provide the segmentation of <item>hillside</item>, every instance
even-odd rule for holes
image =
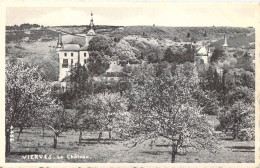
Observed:
[[[159,41],[164,40],[179,42],[187,42],[191,40],[191,39],[196,42],[207,41],[211,41],[211,46],[220,46],[223,42],[223,37],[225,32],[227,36],[231,48],[232,47],[247,47],[251,45],[252,48],[254,44],[255,28],[224,27],[171,27],[149,26],[128,26],[124,27],[120,26],[111,26],[99,25],[94,27],[97,34],[106,35],[114,38],[118,41],[119,39],[126,38],[129,36],[137,36],[146,39],[152,38]],[[88,30],[84,24],[80,26],[58,26],[41,28],[37,30],[6,30],[6,42],[18,42],[22,41],[33,42],[39,40],[43,40],[47,41],[56,40],[58,35],[58,32],[62,32],[64,34],[84,34]],[[188,39],[188,33],[190,36]]]
[[[234,36],[244,34],[248,34],[254,32],[254,28],[249,28],[227,27],[168,27],[148,26],[128,26],[121,30],[116,30],[111,34],[120,34],[124,36],[131,35],[139,35],[157,38],[159,39],[168,38],[175,41],[188,41],[191,39],[187,38],[187,34],[190,33],[190,37],[195,39],[193,40],[197,41],[206,40],[214,40],[218,39],[223,38],[224,33],[228,34],[230,36]]]

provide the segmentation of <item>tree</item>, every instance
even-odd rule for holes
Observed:
[[[191,36],[189,32],[188,32],[186,36],[188,38],[192,37]]]
[[[83,66],[79,64],[78,65],[72,68],[71,71],[71,75],[69,76],[70,80],[70,88],[71,94],[74,94],[76,98],[80,98],[84,97],[87,93],[91,93],[92,92],[91,88],[92,88],[90,79],[91,77],[91,76],[90,72],[86,66]]]
[[[239,138],[244,139],[244,138],[249,139],[254,137],[254,123],[254,108],[254,94],[255,86],[254,73],[250,72],[251,71],[246,71],[242,68],[238,69],[234,68],[236,69],[231,69],[226,72],[224,78],[224,87],[225,91],[223,96],[222,94],[223,105],[220,109],[219,115],[220,125],[222,129],[226,131],[230,129],[233,133],[233,139]],[[244,131],[248,132],[239,136],[240,133],[244,132]]]
[[[163,61],[168,61],[166,62],[172,63],[174,62],[180,64],[178,63],[183,63],[190,60],[193,56],[193,54],[185,56],[183,55],[187,54],[187,49],[183,47],[177,48],[179,47],[168,47],[165,52],[164,54],[164,58]]]
[[[94,37],[90,40],[88,47],[88,51],[98,51],[104,55],[113,56],[114,51],[113,48],[115,44],[113,40],[113,39],[110,38],[106,36],[100,35],[98,35]]]
[[[161,47],[160,46],[156,46],[150,45],[151,46],[147,46],[147,48],[144,54],[147,59],[149,63],[156,63],[160,62],[163,58],[163,52]]]
[[[206,116],[200,112],[202,109],[199,105],[199,95],[203,95],[203,91],[199,88],[198,79],[194,66],[190,63],[187,63],[182,65],[178,65],[174,70],[165,68],[164,72],[157,76],[151,70],[142,72],[132,78],[132,88],[129,92],[129,103],[132,119],[132,124],[131,131],[134,136],[141,137],[139,139],[134,145],[147,139],[155,138],[161,136],[171,141],[172,145],[172,154],[171,163],[175,162],[175,158],[177,153],[180,148],[184,148],[186,145],[190,145],[196,148],[205,148],[212,149],[217,145],[216,140],[212,135],[213,128],[207,121]]]
[[[210,60],[211,63],[216,62],[222,58],[224,57],[224,51],[220,48],[215,48],[211,57]]]
[[[112,57],[114,54],[114,50],[113,48],[115,44],[113,40],[110,38],[106,36],[101,36],[99,35],[90,40],[88,48],[88,51],[90,51],[89,55],[88,64],[88,68],[93,75],[99,75],[105,72],[109,67],[109,63],[110,57]]]
[[[237,66],[235,67],[239,68],[243,68],[245,70],[249,71],[254,72],[255,67],[253,61],[253,59],[248,52],[244,52],[240,55],[237,54]]]
[[[111,132],[114,131],[122,134],[123,128],[128,127],[129,127],[128,117],[129,117],[127,110],[127,103],[125,98],[119,95],[121,94],[117,93],[112,94],[96,94],[94,95],[89,97],[88,102],[86,102],[88,105],[88,109],[87,109],[93,118],[95,122],[95,126],[97,130],[99,130],[100,134],[99,135],[99,141],[101,138],[103,130],[104,131],[109,131],[109,137],[111,140]]]
[[[29,56],[24,58],[23,61],[24,63],[30,67],[33,66],[37,66],[39,71],[44,79],[48,81],[56,81],[58,80],[59,66],[58,61],[52,60],[50,57],[46,56],[31,55]]]
[[[52,105],[47,108],[45,108],[45,113],[39,119],[43,121],[46,127],[48,127],[52,130],[54,134],[53,139],[54,137],[53,148],[55,149],[57,148],[58,140],[59,135],[63,132],[67,130],[70,126],[68,111],[66,111],[64,107],[61,103],[57,103]]]
[[[170,63],[174,62],[175,61],[174,57],[174,53],[172,51],[170,47],[168,47],[165,52],[164,55],[164,61],[166,61]]]
[[[130,63],[134,62],[137,58],[135,57],[139,54],[140,54],[137,49],[131,46],[128,42],[124,40],[120,40],[120,41],[115,47],[115,54],[119,59],[121,61],[125,60],[126,62],[130,62]]]
[[[23,128],[27,124],[34,120],[37,116],[42,115],[39,111],[53,103],[53,99],[51,96],[51,87],[50,83],[45,81],[42,77],[37,67],[27,67],[23,64],[19,64],[11,63],[7,61],[6,64],[5,94],[6,125],[6,135],[7,139],[6,144],[6,153],[8,154],[10,151],[10,139],[8,138],[9,134],[8,130],[11,126]]]
[[[255,116],[254,103],[246,103],[242,101],[237,101],[230,107],[224,107],[220,112],[219,117],[221,126],[225,128],[226,129],[230,129],[233,133],[233,139],[238,139],[245,140],[243,139],[249,140],[254,138],[255,122]]]
[[[207,37],[207,34],[206,29],[203,35],[205,37]]]
[[[109,67],[110,56],[106,55],[102,55],[102,52],[96,51],[92,51],[91,53],[90,51],[90,56],[88,60],[87,66],[90,72],[95,76],[101,75],[102,74],[106,72],[106,71]]]

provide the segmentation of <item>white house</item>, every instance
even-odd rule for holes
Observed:
[[[89,44],[89,42],[96,34],[93,27],[94,27],[93,19],[93,15],[91,12],[90,29],[84,38],[82,35],[63,35],[67,37],[64,37],[70,40],[71,41],[63,44],[62,40],[63,38],[61,33],[59,33],[58,41],[56,49],[57,53],[58,51],[59,61],[59,81],[65,80],[63,79],[71,74],[70,73],[71,68],[77,64],[85,65],[87,62],[88,57],[89,59],[89,52],[88,54],[87,48]],[[86,41],[84,42],[86,43],[82,44],[82,40]],[[83,37],[84,39],[81,38]]]

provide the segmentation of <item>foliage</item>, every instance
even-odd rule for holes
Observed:
[[[113,48],[115,44],[113,40],[113,39],[110,38],[106,36],[100,35],[98,35],[94,37],[90,40],[88,47],[88,51],[96,51],[100,52],[101,55],[107,55],[111,57],[111,55],[112,57],[114,52]]]
[[[54,60],[47,56],[43,56],[31,55],[29,56],[24,58],[23,61],[28,67],[37,66],[39,71],[44,79],[48,81],[57,81],[58,79],[58,75],[59,71],[58,66],[58,62]]]
[[[117,45],[116,43],[115,50],[115,54],[119,59],[120,61],[124,61],[132,63],[135,63],[137,58],[141,57],[140,56],[140,52],[135,48],[131,46],[128,42],[124,40],[120,40],[120,41]]]
[[[247,71],[254,72],[255,67],[253,61],[253,59],[248,52],[242,52],[242,54],[241,55],[237,53],[234,53],[237,55],[235,55],[237,59],[237,66],[235,67],[239,68],[242,68]]]
[[[109,68],[109,64],[110,58],[108,55],[103,55],[98,51],[91,51],[90,54],[90,56],[87,63],[87,66],[90,72],[95,76],[101,75],[101,74],[105,73],[108,68]]]
[[[169,63],[173,63],[174,62],[178,64],[188,62],[194,62],[194,57],[195,49],[190,47],[190,45],[186,45],[183,47],[168,47],[165,52],[164,55],[164,59],[162,60],[169,62]]]
[[[6,117],[8,125],[18,126],[22,124],[26,124],[26,123],[31,121],[35,116],[39,115],[38,110],[51,104],[53,100],[50,95],[51,93],[51,88],[50,84],[43,79],[37,67],[27,67],[23,64],[17,64],[6,62],[6,78],[5,82],[6,90]]]
[[[147,59],[149,63],[156,63],[161,62],[161,61],[163,58],[163,49],[159,46],[154,46],[150,45],[149,47],[148,45],[144,53],[143,52],[143,56]]]
[[[233,138],[238,138],[240,133],[244,131],[249,132],[239,137],[249,139],[254,137],[252,130],[254,130],[254,115],[254,92],[255,88],[254,79],[254,75],[251,71],[246,71],[243,69],[238,69],[234,68],[236,69],[231,69],[225,73],[224,79],[225,89],[224,94],[222,98],[223,106],[220,110],[219,115],[221,126],[225,131],[231,129],[233,133]]]
[[[249,46],[251,42],[255,42],[255,33],[248,34],[244,33],[241,34],[232,36],[231,37],[227,39],[227,44],[228,42],[229,47],[237,48],[238,47],[249,47]],[[211,46],[217,47],[221,47],[224,43],[224,39],[220,39],[222,40],[219,40],[215,42],[211,43],[211,45],[209,46],[213,47]]]
[[[216,142],[212,134],[212,127],[208,124],[204,114],[201,113],[201,108],[198,104],[199,100],[197,99],[197,95],[201,95],[202,93],[198,83],[198,77],[194,70],[194,66],[191,64],[186,63],[186,64],[177,66],[175,70],[173,71],[168,68],[165,68],[163,73],[156,77],[154,73],[150,71],[145,71],[136,76],[132,80],[132,88],[129,95],[131,111],[133,118],[132,132],[134,135],[139,134],[145,135],[144,139],[149,139],[161,136],[172,141],[172,161],[174,163],[177,150],[185,145],[190,145],[196,148],[206,147],[210,148],[215,146]]]
[[[109,67],[109,63],[110,57],[112,57],[114,53],[114,48],[113,50],[114,45],[114,41],[110,38],[105,36],[101,36],[99,35],[92,38],[89,43],[88,50],[90,51],[89,55],[88,64],[88,68],[90,72],[94,75],[99,75],[104,73]]]
[[[10,139],[8,139],[8,130],[11,126],[18,127],[22,128],[32,123],[38,116],[43,115],[40,110],[53,104],[53,100],[51,96],[51,88],[50,84],[43,79],[37,67],[28,67],[23,64],[19,64],[14,62],[11,63],[7,61],[6,66],[5,90],[6,94],[5,95],[5,100],[6,122],[7,140],[6,144],[7,149],[6,153],[10,152]]]
[[[210,60],[211,63],[215,62],[219,60],[223,59],[224,55],[224,51],[220,48],[215,48],[211,57]]]

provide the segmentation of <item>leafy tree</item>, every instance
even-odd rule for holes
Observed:
[[[103,131],[109,131],[109,137],[111,140],[111,132],[114,131],[119,133],[122,132],[123,127],[129,126],[127,120],[128,120],[127,103],[125,98],[121,97],[119,93],[116,93],[112,94],[104,94],[106,95],[97,94],[89,98],[93,100],[89,102],[90,109],[92,112],[96,122],[96,128],[100,131],[99,138],[100,139]]]
[[[175,162],[175,158],[177,153],[180,148],[184,148],[186,145],[190,145],[196,148],[203,148],[212,149],[217,145],[216,140],[212,135],[213,128],[207,121],[206,116],[201,113],[202,108],[198,104],[199,100],[197,99],[198,95],[202,95],[203,93],[199,87],[197,75],[193,65],[187,63],[183,65],[178,65],[174,71],[165,69],[164,73],[156,77],[153,71],[144,71],[138,76],[133,77],[132,82],[132,88],[129,94],[129,105],[131,106],[132,126],[131,131],[134,136],[138,135],[138,140],[134,145],[147,139],[155,138],[161,136],[171,141],[172,145],[172,154],[171,163]]]
[[[88,50],[91,51],[98,51],[104,55],[113,56],[114,51],[113,48],[115,44],[113,40],[113,39],[110,38],[106,36],[100,35],[98,35],[94,37],[90,40],[88,47]]]
[[[168,61],[166,62],[172,63],[174,62],[178,64],[181,63],[185,63],[183,62],[189,61],[194,62],[191,59],[193,58],[193,54],[192,51],[189,50],[184,47],[175,47],[171,46],[173,47],[168,47],[165,52],[164,54],[164,58],[163,61]]]
[[[8,154],[10,151],[10,141],[8,129],[10,129],[11,125],[15,127],[23,127],[27,124],[34,120],[38,116],[43,114],[38,113],[41,109],[46,107],[53,103],[53,99],[51,97],[51,85],[43,79],[37,67],[27,67],[23,64],[19,64],[11,63],[7,61],[6,66],[5,93],[6,91],[5,99],[6,121],[6,153]]]
[[[94,38],[90,40],[89,44],[88,49],[90,52],[88,62],[88,67],[90,71],[93,75],[99,75],[105,72],[109,67],[109,63],[110,57],[112,57],[114,54],[114,50],[113,48],[115,44],[113,40],[110,38],[106,36],[95,36]]]
[[[163,52],[161,47],[159,46],[154,46],[150,45],[152,46],[148,46],[144,54],[147,59],[149,63],[156,63],[161,62],[161,61],[163,58]]]
[[[215,48],[211,57],[210,60],[211,63],[216,62],[224,57],[224,51],[220,48]]]
[[[53,138],[54,138],[53,148],[56,149],[58,144],[58,138],[62,132],[67,131],[68,128],[71,123],[69,122],[68,111],[65,110],[64,106],[60,103],[56,104],[54,104],[50,106],[44,110],[46,112],[39,118],[44,124],[44,126],[48,127],[52,130],[54,134]]]
[[[253,61],[253,59],[248,52],[244,52],[240,55],[237,55],[237,66],[235,67],[239,68],[243,68],[245,70],[253,72],[256,70],[254,70],[255,68]]]
[[[188,38],[192,37],[191,36],[189,32],[188,32],[186,36]]]
[[[96,51],[92,51],[91,53],[90,51],[90,56],[88,60],[87,66],[90,72],[95,76],[101,75],[102,74],[106,72],[106,71],[109,67],[110,56],[106,55],[102,55],[102,52]]]
[[[136,57],[139,53],[140,54],[137,49],[131,46],[127,41],[123,40],[121,40],[115,47],[115,55],[118,56],[119,60],[121,61],[125,60],[126,62],[130,62],[130,63],[134,62],[135,59],[136,61]],[[140,57],[139,55],[138,57]]]
[[[164,61],[166,61],[170,63],[171,63],[175,61],[174,57],[175,59],[174,55],[175,56],[173,52],[170,47],[168,47],[165,52],[164,55]]]
[[[222,96],[223,102],[223,107],[221,108],[219,113],[220,125],[222,129],[227,130],[231,129],[233,133],[233,139],[239,138],[240,133],[246,130],[247,134],[244,134],[241,138],[250,138],[254,137],[251,130],[254,130],[254,124],[247,124],[254,122],[254,108],[254,94],[255,86],[254,77],[254,73],[247,71],[243,69],[238,69],[234,68],[236,69],[231,69],[225,73],[224,79],[225,89],[223,97]]]
[[[89,80],[91,77],[91,75],[87,67],[79,64],[71,69],[71,74],[69,78],[70,78],[70,91],[78,98],[80,98],[87,94],[91,92],[91,84]]]
[[[203,35],[205,37],[207,37],[207,34],[206,29]]]
[[[59,71],[58,67],[58,62],[54,60],[47,56],[43,56],[31,55],[32,56],[25,57],[23,60],[24,63],[30,67],[33,66],[37,66],[39,71],[44,79],[48,81],[57,81],[58,79],[58,75]]]

